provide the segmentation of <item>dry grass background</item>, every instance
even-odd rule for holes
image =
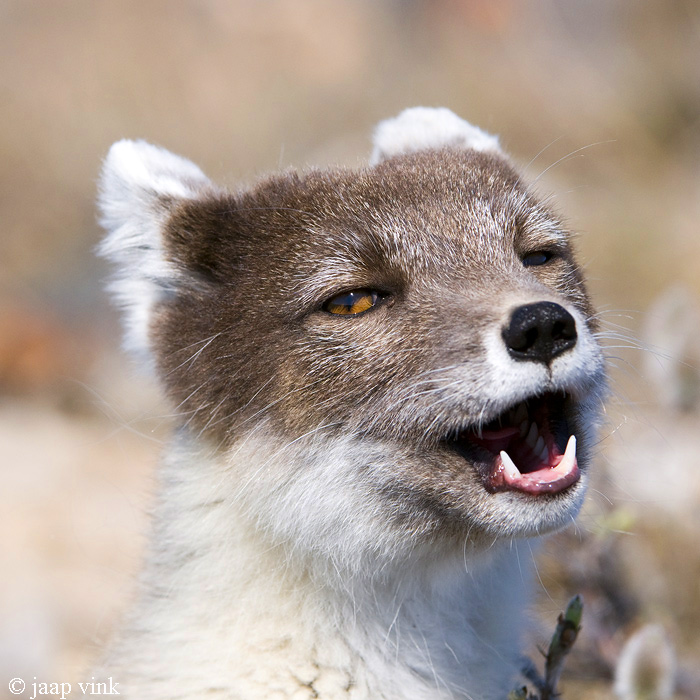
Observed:
[[[123,137],[144,137],[198,162],[211,177],[234,187],[280,167],[364,162],[373,124],[413,104],[443,105],[496,134],[545,192],[553,191],[575,229],[582,231],[578,244],[609,339],[614,394],[599,457],[596,487],[578,527],[548,542],[540,562],[542,619],[552,619],[571,594],[582,591],[589,605],[580,649],[571,666],[565,697],[611,697],[607,677],[622,639],[644,620],[663,623],[689,673],[700,664],[700,433],[698,420],[700,249],[700,6],[697,0],[374,0],[122,0],[6,0],[0,6],[0,365],[0,557],[0,699],[11,677],[77,681],[128,599],[133,572],[138,566],[154,464],[168,428],[167,411],[154,388],[121,356],[117,348],[118,324],[101,289],[105,271],[92,253],[99,235],[93,203],[99,162],[112,142]],[[679,693],[693,698],[693,680]]]

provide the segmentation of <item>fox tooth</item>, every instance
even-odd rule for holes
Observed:
[[[519,470],[515,464],[506,451],[501,451],[500,454],[503,466],[507,476],[511,479],[515,479],[521,476],[521,474]]]
[[[519,433],[520,438],[524,438],[526,435],[528,431],[529,424],[527,420],[523,420],[520,424],[520,428]]]
[[[524,402],[520,402],[515,410],[514,419],[514,424],[519,424],[522,422],[527,420],[528,416],[527,409]]]
[[[576,459],[576,437],[572,434],[568,441],[565,452],[562,458],[556,468],[563,472],[567,472],[572,469]]]
[[[531,425],[528,433],[526,439],[526,443],[533,449],[536,443],[539,433],[537,424],[533,421]]]
[[[539,436],[535,445],[533,448],[533,450],[536,454],[540,454],[544,446],[544,439],[540,436]]]
[[[544,462],[548,462],[549,458],[549,451],[547,447],[545,446],[544,445],[540,453],[540,459]]]

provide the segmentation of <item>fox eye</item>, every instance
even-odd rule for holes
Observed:
[[[334,297],[327,301],[324,305],[323,310],[330,313],[338,315],[358,315],[374,307],[380,299],[380,295],[376,290],[360,289],[344,293]]]
[[[523,257],[522,262],[525,267],[538,266],[545,264],[554,257],[554,253],[545,250],[533,252]]]

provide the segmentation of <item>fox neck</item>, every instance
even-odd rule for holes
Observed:
[[[527,592],[518,555],[519,544],[497,545],[479,555],[462,547],[431,545],[399,561],[378,562],[375,571],[350,575],[313,555],[273,541],[236,505],[225,499],[212,499],[237,464],[223,465],[190,450],[176,450],[164,465],[161,497],[156,508],[152,547],[143,582],[143,595],[132,624],[149,620],[147,634],[161,637],[142,644],[158,648],[162,674],[179,689],[188,688],[192,695],[211,687],[222,688],[221,698],[251,698],[290,698],[415,700],[489,697],[495,686],[508,690],[518,641],[521,604]],[[138,642],[123,659],[132,671],[140,652]]]

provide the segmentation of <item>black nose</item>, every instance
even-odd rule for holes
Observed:
[[[509,324],[502,332],[502,336],[510,355],[516,360],[540,362],[548,364],[556,357],[574,346],[577,339],[576,324],[572,315],[560,305],[552,302],[540,302],[517,307],[512,313]]]

